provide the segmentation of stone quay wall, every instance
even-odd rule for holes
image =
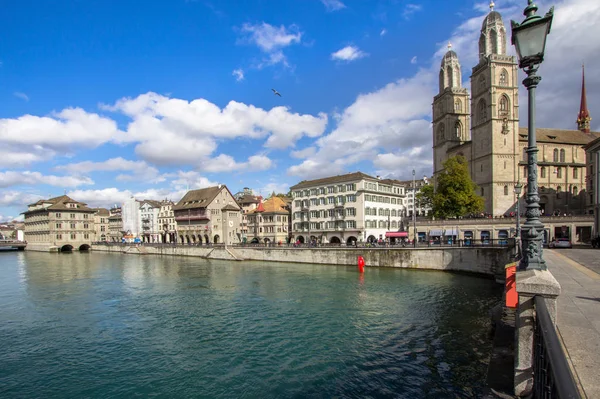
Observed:
[[[467,272],[492,276],[504,275],[504,266],[511,261],[512,251],[505,247],[482,247],[402,248],[350,248],[346,247],[332,248],[299,248],[279,247],[269,248],[232,246],[204,247],[189,246],[147,245],[94,245],[91,250],[98,251],[143,255],[147,254],[177,256],[188,256],[212,259],[246,261],[303,263],[356,266],[359,255],[364,257],[366,267],[391,267],[417,269]]]

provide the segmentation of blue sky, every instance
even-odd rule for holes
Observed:
[[[0,220],[15,218],[28,204],[44,197],[67,194],[92,206],[109,206],[129,197],[178,200],[186,189],[224,183],[234,192],[248,186],[261,193],[284,192],[301,180],[355,171],[402,179],[431,174],[431,101],[437,90],[437,70],[449,40],[461,58],[464,86],[477,59],[477,40],[481,23],[489,10],[489,3],[469,0],[438,1],[364,0],[264,0],[230,1],[174,0],[167,1],[97,0],[46,1],[22,0],[3,3],[0,23]],[[578,109],[582,60],[586,63],[586,81],[593,128],[599,130],[600,44],[600,5],[594,0],[561,0],[553,3],[538,1],[542,13],[555,4],[555,19],[542,72],[544,79],[538,91],[538,126],[574,129]],[[526,0],[497,0],[495,9],[501,12],[508,29],[510,19],[521,20]],[[283,95],[273,95],[272,87]]]

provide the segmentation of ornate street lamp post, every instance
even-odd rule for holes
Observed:
[[[542,77],[535,74],[543,61],[546,39],[550,29],[553,17],[553,6],[544,17],[535,14],[538,8],[532,0],[528,0],[528,5],[523,12],[526,18],[521,24],[511,20],[512,32],[512,43],[516,49],[520,67],[528,76],[523,82],[528,91],[528,141],[527,154],[528,172],[527,177],[526,220],[522,227],[521,235],[523,254],[519,267],[520,270],[536,269],[541,270],[546,270],[546,265],[543,256],[543,235],[544,227],[540,219],[540,212],[537,177],[537,153],[535,123],[535,90]]]
[[[520,228],[521,230],[520,221],[520,198],[522,191],[523,184],[518,181],[514,188],[514,192],[516,195],[516,228],[515,241],[517,248],[517,256],[522,256],[520,237]]]

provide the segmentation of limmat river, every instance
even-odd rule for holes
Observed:
[[[451,273],[368,267],[362,277],[355,267],[273,263],[212,261],[195,258],[89,253],[56,254],[23,252],[1,252],[0,257],[0,398],[123,398],[144,397],[189,398],[419,398],[480,397],[483,392],[491,346],[489,310],[500,300],[502,287],[488,279]]]

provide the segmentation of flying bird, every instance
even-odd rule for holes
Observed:
[[[282,97],[281,95],[277,90],[273,89],[272,90],[275,96],[276,95],[280,97]]]

